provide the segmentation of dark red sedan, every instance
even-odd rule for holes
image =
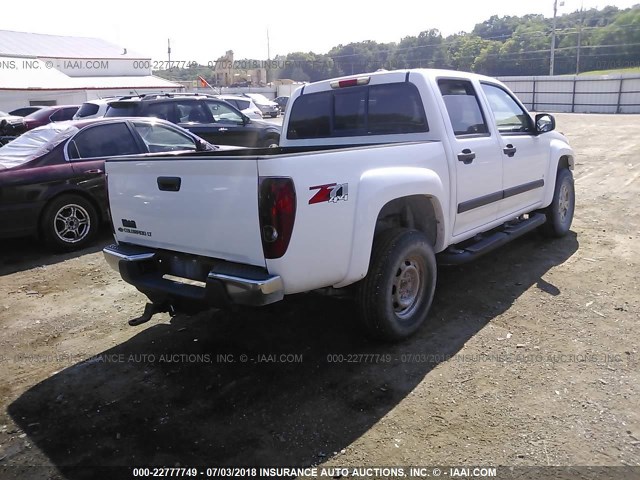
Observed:
[[[159,152],[214,150],[218,148],[187,131],[169,122],[153,118],[111,118],[52,123],[29,131],[0,148],[0,238],[37,235],[55,250],[74,250],[83,248],[92,241],[101,223],[108,219],[104,171],[104,158]]]
[[[78,111],[80,105],[60,105],[58,106],[51,106],[43,107],[23,117],[18,117],[13,120],[5,122],[0,133],[4,135],[19,135],[29,130],[54,122],[65,121],[72,120],[73,115]]]

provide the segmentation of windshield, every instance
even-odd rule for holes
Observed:
[[[72,136],[79,131],[77,127],[66,124],[63,122],[59,122],[34,129],[23,134],[14,140],[0,147],[0,169],[4,169],[13,168],[39,157],[49,152],[63,141]]]

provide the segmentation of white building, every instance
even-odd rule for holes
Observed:
[[[87,100],[116,95],[125,95],[155,92],[175,92],[184,90],[184,86],[152,75],[153,62],[151,58],[96,38],[71,37],[0,30],[0,110],[7,111],[24,106],[43,105],[80,104]]]

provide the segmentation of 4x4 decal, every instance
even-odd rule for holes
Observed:
[[[309,187],[309,190],[319,190],[309,199],[309,204],[313,204],[326,202],[335,203],[341,200],[348,201],[348,183],[341,184],[333,183],[332,184],[328,184]]]

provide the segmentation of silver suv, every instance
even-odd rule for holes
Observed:
[[[256,105],[251,98],[243,96],[231,95],[218,95],[217,97],[229,103],[235,107],[250,118],[255,119],[262,120],[262,112]]]
[[[260,110],[263,116],[270,116],[274,118],[279,115],[280,111],[278,104],[270,100],[262,94],[254,93],[245,93],[244,95],[252,99],[255,104]]]
[[[116,100],[121,97],[107,97],[100,99],[89,100],[83,103],[73,117],[73,120],[100,118],[104,117],[108,107],[108,103]]]

